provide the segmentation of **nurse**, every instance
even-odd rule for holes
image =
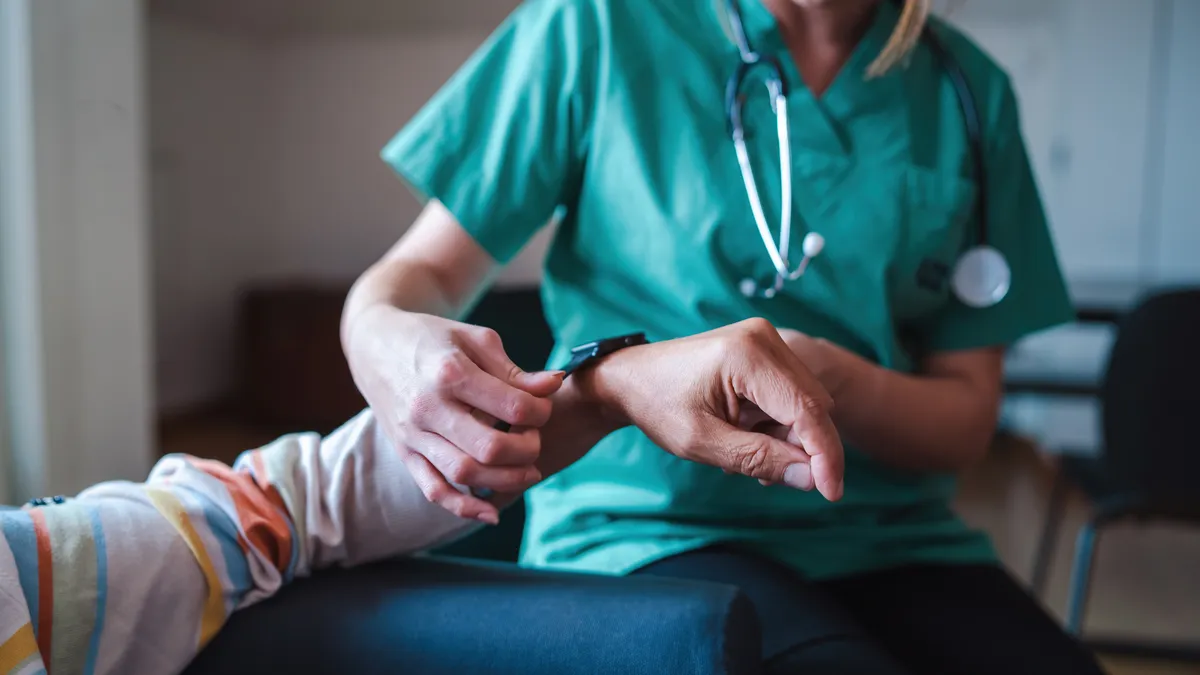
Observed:
[[[392,250],[360,278],[347,302],[342,337],[357,382],[429,498],[458,513],[494,523],[495,509],[450,485],[507,492],[537,481],[538,425],[568,415],[581,432],[605,436],[584,459],[533,488],[522,559],[527,566],[613,574],[660,574],[732,583],[745,589],[762,619],[767,673],[1098,673],[1098,666],[1001,567],[986,536],[965,526],[950,509],[956,473],[983,457],[995,428],[1005,345],[1073,317],[1022,136],[1014,93],[1005,72],[964,35],[928,17],[927,3],[916,0],[527,0],[385,148],[382,157],[428,206]],[[545,306],[559,345],[551,364],[566,364],[575,345],[643,332],[649,341],[595,359],[558,389],[555,373],[521,373],[492,333],[456,322],[492,278],[555,214],[562,214],[543,270]],[[955,292],[956,262],[967,247],[985,243],[1001,255],[1012,275],[983,294]],[[746,56],[777,57],[787,105],[773,107],[760,62],[738,84],[745,156],[733,141],[725,87]],[[959,97],[924,28],[959,67],[974,97],[980,127],[977,166]],[[786,117],[786,154],[780,151],[776,110]],[[496,417],[515,426],[507,435],[490,428]]]

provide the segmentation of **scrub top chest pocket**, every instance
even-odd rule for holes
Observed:
[[[976,187],[970,180],[951,173],[918,166],[907,166],[900,171],[900,203],[896,205],[900,235],[890,270],[891,304],[895,319],[907,322],[933,314],[952,298],[951,274],[959,256],[967,245],[977,243],[965,241],[974,229],[971,223]]]

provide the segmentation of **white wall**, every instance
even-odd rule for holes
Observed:
[[[1149,2],[1126,2],[1122,0],[1076,0],[1064,4],[1059,19],[1064,76],[1059,93],[1062,103],[1058,126],[1063,157],[1061,192],[1051,200],[1064,263],[1069,271],[1082,276],[1139,277],[1144,263],[1155,263],[1143,254],[1144,175],[1149,168],[1148,136],[1151,107],[1161,104],[1151,98],[1152,60],[1156,4]]]
[[[0,204],[0,325],[4,330],[3,371],[13,477],[15,499],[53,492],[71,493],[102,479],[144,477],[152,454],[152,400],[147,266],[142,27],[142,4],[136,0],[36,2],[32,0],[6,0],[0,4],[0,43],[3,95],[0,104]]]
[[[1162,173],[1151,175],[1160,182],[1152,186],[1152,196],[1157,196],[1157,204],[1148,211],[1148,216],[1159,223],[1161,228],[1151,240],[1157,272],[1165,279],[1197,279],[1200,266],[1200,41],[1200,3],[1195,0],[1175,0],[1165,3],[1170,11],[1164,23],[1167,66],[1164,75],[1165,85],[1163,114],[1155,118],[1155,124],[1161,125]]]

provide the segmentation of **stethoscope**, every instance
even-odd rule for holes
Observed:
[[[751,278],[743,279],[739,289],[748,297],[774,298],[786,283],[801,278],[811,262],[824,250],[825,240],[818,232],[807,232],[801,244],[802,259],[794,269],[790,267],[792,211],[792,170],[787,100],[787,86],[779,58],[753,51],[746,36],[738,0],[726,0],[726,13],[742,61],[726,86],[726,104],[730,130],[755,223],[776,272],[774,284],[764,287]],[[953,85],[964,119],[972,159],[974,179],[977,185],[974,213],[978,229],[975,244],[969,245],[959,256],[950,275],[951,289],[965,305],[980,308],[995,305],[1007,295],[1011,281],[1011,270],[1003,254],[988,244],[987,202],[982,129],[975,100],[960,66],[930,30],[926,28],[922,36]],[[764,213],[746,143],[742,114],[744,99],[741,89],[749,73],[755,66],[763,66],[768,70],[765,82],[776,118],[781,170],[781,221],[778,243],[773,238]]]

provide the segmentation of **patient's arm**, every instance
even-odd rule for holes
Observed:
[[[51,672],[178,674],[221,628],[231,613],[272,595],[292,579],[324,567],[352,565],[429,549],[481,527],[477,521],[462,520],[424,497],[368,410],[326,438],[313,434],[292,434],[242,456],[233,466],[176,454],[160,460],[145,483],[113,482],[97,485],[65,503],[23,510],[0,510],[0,675]],[[559,423],[542,430],[547,449],[538,468],[547,476],[570,464],[609,431],[605,428],[585,428]],[[512,495],[492,498],[499,504],[516,499]],[[560,405],[574,405],[568,394]]]

